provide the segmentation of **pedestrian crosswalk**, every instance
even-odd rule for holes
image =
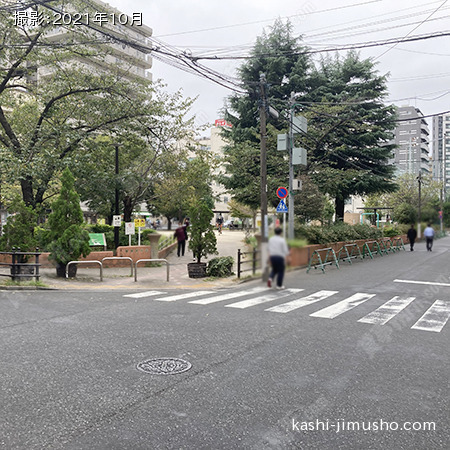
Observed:
[[[191,291],[173,295],[168,292],[154,290],[123,295],[124,297],[140,299],[148,298],[153,301],[168,302],[187,301],[187,303],[205,306],[222,302],[226,308],[243,309],[264,305],[264,312],[285,314],[291,313],[301,308],[312,306],[320,309],[309,314],[310,318],[335,319],[350,311],[357,311],[361,305],[370,305],[372,300],[377,300],[377,294],[357,292],[343,299],[339,291],[323,290],[309,293],[302,289],[287,289],[279,291],[260,286],[251,288],[222,291],[205,290]],[[450,318],[450,301],[437,299],[430,307],[419,305],[416,297],[398,295],[388,299],[382,299],[384,303],[367,313],[367,308],[357,322],[367,324],[383,326],[393,319],[409,310],[408,321],[413,322],[414,316],[418,317],[417,321],[409,327],[414,330],[435,332],[440,333]],[[318,303],[330,299],[335,302],[330,305],[320,308]]]

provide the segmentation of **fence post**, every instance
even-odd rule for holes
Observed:
[[[241,251],[242,250],[238,249],[237,266],[237,276],[239,280],[240,278],[241,261]]]
[[[12,264],[11,269],[12,281],[16,281],[16,276],[15,278],[16,272],[16,249],[14,246],[12,249]]]
[[[40,278],[39,271],[39,249],[37,246],[36,250],[35,261],[36,266],[35,267],[35,275],[36,281],[39,281],[39,276]]]

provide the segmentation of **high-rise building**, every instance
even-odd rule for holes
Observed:
[[[432,171],[434,180],[443,183],[444,188],[443,193],[444,201],[450,192],[450,114],[446,115],[441,115],[433,117],[432,128],[433,143],[432,147],[433,151],[432,156]]]
[[[41,19],[53,25],[45,34],[45,38],[53,44],[70,45],[72,40],[80,42],[81,33],[72,33],[70,26],[79,27],[78,31],[90,32],[95,39],[85,45],[95,50],[86,54],[71,54],[70,58],[59,62],[60,64],[70,66],[75,64],[93,71],[118,74],[125,79],[131,80],[137,78],[151,80],[152,57],[147,49],[151,49],[150,40],[152,33],[152,29],[142,23],[142,15],[137,13],[132,16],[128,16],[110,5],[99,0],[91,0],[85,10],[78,12],[76,4],[69,1],[65,2],[42,15]],[[52,66],[38,65],[33,77],[35,82],[45,82],[45,78],[53,74]]]
[[[397,147],[394,151],[393,157],[390,162],[396,166],[399,174],[408,173],[417,174],[421,172],[425,174],[431,173],[430,167],[429,148],[429,132],[428,125],[421,111],[417,108],[410,106],[397,107],[398,120],[394,140]]]

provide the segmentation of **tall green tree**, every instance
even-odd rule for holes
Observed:
[[[229,130],[224,130],[225,136],[229,143],[225,150],[224,164],[227,168],[227,175],[222,177],[220,181],[238,201],[255,209],[260,207],[260,152],[259,148],[260,136],[259,124],[260,88],[260,74],[264,73],[266,77],[270,105],[280,111],[285,110],[292,92],[308,93],[310,82],[308,74],[311,66],[310,58],[302,52],[306,49],[301,44],[300,39],[293,35],[293,29],[290,23],[277,20],[268,32],[264,32],[257,40],[251,52],[249,60],[238,69],[239,78],[246,90],[246,94],[235,94],[228,98],[225,108],[227,120],[234,126]],[[276,188],[282,184],[286,184],[288,175],[288,164],[285,152],[277,152],[276,147],[276,134],[287,129],[288,124],[286,118],[281,116],[278,120],[268,116],[267,154],[268,194],[269,203],[277,205]]]
[[[112,65],[108,61],[114,49],[107,42],[106,37],[81,24],[72,24],[64,27],[67,32],[66,38],[56,43],[52,37],[62,31],[49,20],[32,24],[14,23],[14,14],[26,6],[46,18],[53,13],[48,7],[59,7],[59,1],[31,1],[24,6],[20,3],[0,8],[0,127],[0,169],[7,183],[19,183],[24,202],[35,209],[56,192],[52,188],[57,181],[57,175],[67,166],[86,180],[94,180],[100,188],[104,171],[93,144],[98,136],[109,136],[112,144],[115,140],[123,143],[129,159],[122,174],[122,201],[127,211],[145,195],[147,188],[145,180],[152,159],[167,143],[168,131],[182,128],[180,114],[184,113],[187,107],[177,94],[172,97],[161,95],[162,86],[137,77],[130,76],[126,61]],[[70,9],[94,16],[99,7],[79,0],[70,0]],[[90,174],[82,171],[89,167],[95,168]],[[86,60],[96,63],[87,67]],[[82,160],[84,168],[77,166]],[[122,153],[123,162],[128,157]],[[143,163],[145,151],[148,155]],[[101,66],[108,66],[107,72]],[[107,31],[107,23],[102,29]]]
[[[314,72],[314,88],[310,94],[313,103],[304,105],[304,114],[308,119],[308,132],[301,140],[307,148],[309,161],[308,168],[312,178],[322,191],[335,199],[335,208],[336,220],[343,220],[345,200],[352,195],[365,195],[378,192],[392,192],[397,188],[394,179],[394,166],[387,164],[394,147],[390,142],[393,137],[392,131],[395,127],[395,110],[393,106],[387,106],[382,102],[387,93],[386,77],[378,74],[372,61],[368,59],[362,60],[356,52],[350,52],[345,57],[323,58]]]

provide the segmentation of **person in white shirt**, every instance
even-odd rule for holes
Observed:
[[[289,249],[285,239],[281,236],[282,232],[281,228],[277,227],[275,230],[275,235],[269,239],[268,245],[268,249],[270,261],[272,268],[268,281],[268,287],[272,287],[272,283],[274,279],[275,275],[277,275],[277,289],[284,289],[283,280],[285,271],[286,263],[286,259],[289,254]]]
[[[424,235],[426,239],[426,245],[427,251],[432,251],[432,248],[434,236],[435,233],[433,228],[431,227],[431,223],[429,223],[427,227],[426,227],[424,231]]]

